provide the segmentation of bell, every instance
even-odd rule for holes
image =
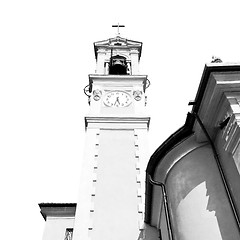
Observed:
[[[114,65],[124,65],[122,61],[118,59],[117,58],[114,62]]]
[[[117,55],[118,56],[111,57],[110,62],[109,70],[109,74],[123,75],[127,74],[127,66],[125,57],[124,57]]]

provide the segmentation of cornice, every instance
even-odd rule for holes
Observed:
[[[111,48],[126,49],[130,49],[134,48],[138,49],[139,53],[139,58],[141,57],[142,47],[142,42],[126,39],[119,36],[116,37],[107,39],[108,40],[105,40],[94,42],[94,49],[96,59],[97,57],[97,52],[98,48],[104,48],[108,49]],[[114,45],[114,43],[118,43],[119,42],[123,43],[123,45]]]
[[[85,127],[88,128],[97,128],[116,129],[127,129],[140,128],[144,128],[148,129],[149,127],[150,121],[150,117],[109,117],[111,116],[104,117],[86,116],[85,119]]]
[[[89,81],[117,81],[115,80],[122,81],[146,81],[148,76],[146,75],[112,75],[96,74],[89,74]]]
[[[42,215],[45,221],[46,221],[47,217],[75,217],[76,208],[77,204],[75,203],[40,203],[39,206],[41,210],[40,212]]]
[[[201,100],[193,109],[193,111],[198,113],[199,116],[211,137],[213,140],[219,127],[219,123],[225,119],[223,119],[225,112],[225,106],[223,103],[223,99],[226,93],[240,93],[240,65],[235,64],[231,65],[220,65],[218,68],[215,63],[214,65],[207,66],[203,75],[205,84],[205,89],[202,93]],[[193,129],[196,133],[197,141],[206,141],[206,138],[201,129],[198,123],[196,122]]]
[[[226,73],[240,71],[240,63],[209,63],[205,65],[201,79],[197,93],[195,99],[195,103],[193,107],[193,112],[197,113],[199,109],[202,104],[202,100],[205,93],[205,91],[209,82],[210,73],[211,74],[217,72],[221,73],[225,72]]]
[[[123,85],[130,84],[137,84],[135,83],[143,84],[143,89],[144,93],[147,87],[148,76],[146,75],[112,75],[94,74],[89,74],[89,84],[91,87],[93,83],[96,83],[107,84],[111,83],[111,85],[116,84],[125,84]]]

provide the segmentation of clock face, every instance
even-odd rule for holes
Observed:
[[[106,106],[113,107],[125,107],[129,105],[130,105],[131,101],[131,96],[127,93],[123,91],[112,91],[108,93],[107,93],[104,98],[104,102]]]

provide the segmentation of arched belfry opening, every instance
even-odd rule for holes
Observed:
[[[114,56],[112,56],[110,60],[109,70],[109,74],[118,75],[126,75],[128,72],[126,58],[122,56],[118,55]]]

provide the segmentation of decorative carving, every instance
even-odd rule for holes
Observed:
[[[99,89],[93,91],[93,99],[96,101],[100,100],[102,94],[101,90],[97,90]]]
[[[137,90],[133,92],[134,99],[137,101],[140,101],[142,97],[142,91],[138,90]]]
[[[212,59],[211,63],[222,63],[222,61],[219,57],[213,56],[212,55]]]

